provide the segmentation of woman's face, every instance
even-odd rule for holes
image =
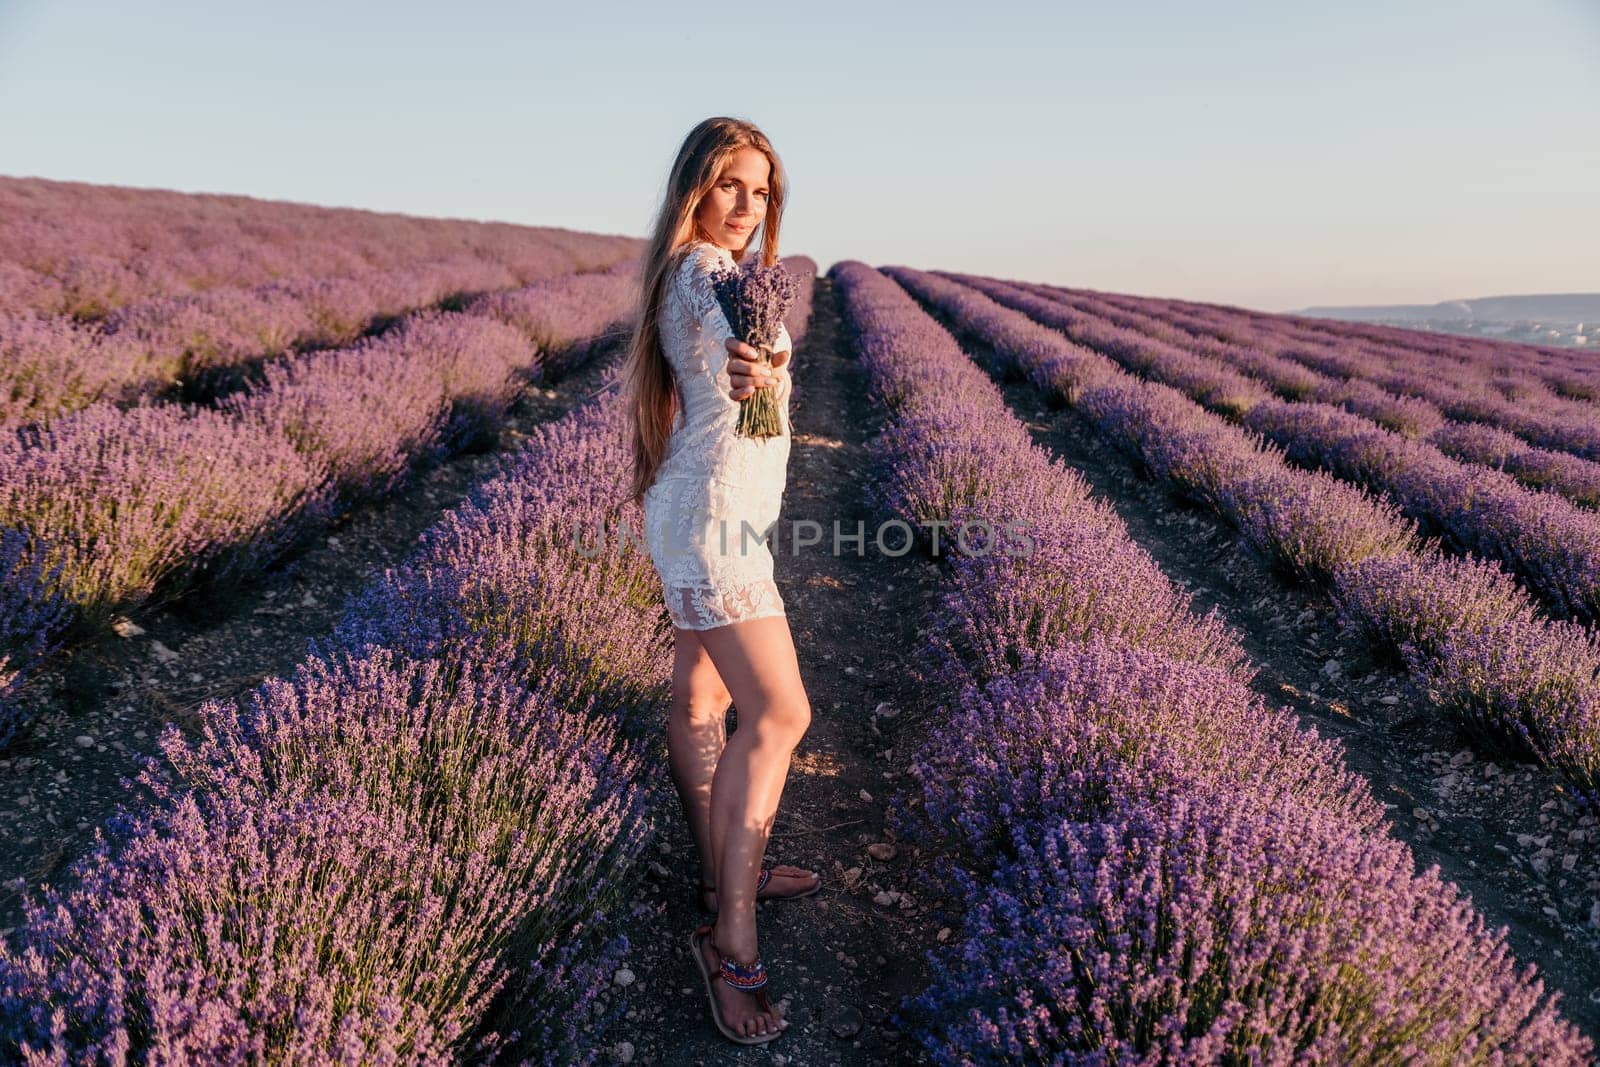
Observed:
[[[755,148],[745,147],[736,151],[709,192],[703,197],[695,215],[697,223],[716,244],[731,251],[743,249],[756,228],[765,218],[769,197],[770,164],[765,154]]]

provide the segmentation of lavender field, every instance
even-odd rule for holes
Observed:
[[[763,951],[794,1026],[769,1050],[794,1063],[1596,1063],[1600,1005],[1600,364],[1576,352],[933,270],[796,257],[794,437],[784,519],[868,530],[868,549],[774,551],[816,720],[795,755],[770,857],[823,871],[817,900],[762,909]],[[629,458],[617,364],[638,297],[638,239],[621,236],[0,177],[0,1063],[686,1063],[727,1057],[684,949],[697,867],[665,766],[672,634],[645,554],[575,552],[571,529],[638,528],[636,509],[617,506]],[[870,532],[890,522],[912,532],[910,553],[872,552]],[[1027,553],[994,550],[1005,521],[1030,531]],[[935,547],[930,523],[983,532]]]

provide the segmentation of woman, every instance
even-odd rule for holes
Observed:
[[[818,873],[789,866],[759,867],[794,749],[809,725],[811,713],[765,537],[778,516],[789,453],[790,337],[782,329],[769,368],[760,362],[757,350],[735,338],[711,286],[711,274],[744,261],[759,228],[761,263],[775,264],[786,177],[768,139],[748,121],[713,117],[694,127],[679,150],[644,261],[641,311],[625,369],[635,456],[630,495],[643,506],[645,533],[674,629],[675,664],[668,738],[670,768],[701,859],[700,905],[718,918],[691,934],[690,945],[706,981],[714,1020],[722,1034],[745,1045],[771,1041],[788,1023],[767,998],[765,969],[758,954],[755,900],[809,895],[821,887]],[[784,432],[771,438],[735,435],[739,402],[762,388],[775,389]],[[723,726],[730,701],[739,707],[738,728],[730,741]]]

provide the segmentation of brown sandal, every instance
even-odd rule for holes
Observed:
[[[762,892],[769,882],[773,872],[763,867],[759,872],[757,882],[757,900],[768,899],[793,899],[813,895],[821,889],[822,879],[820,873],[814,872],[817,876],[816,884],[810,888],[799,892],[786,894],[772,893],[763,896]],[[704,895],[708,892],[715,892],[716,887],[703,881],[698,883],[699,890],[697,902],[701,910],[715,915],[719,909],[707,906]]]
[[[765,1034],[741,1035],[726,1023],[712,983],[715,978],[734,988],[755,993],[760,1011],[779,1017],[771,1006],[766,989],[768,977],[764,963],[759,956],[749,965],[741,965],[716,949],[720,961],[718,974],[713,975],[706,963],[702,947],[705,939],[710,937],[714,929],[713,925],[707,924],[696,928],[690,935],[690,948],[703,979],[712,1010],[713,1021],[720,1032],[730,1040],[740,1044],[753,1045],[770,1042],[783,1033],[787,1021],[782,1019],[778,1028]]]

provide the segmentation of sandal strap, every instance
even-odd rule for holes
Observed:
[[[772,874],[771,870],[762,867],[759,872],[756,887],[757,894],[764,888],[770,879]],[[716,887],[701,880],[698,884],[701,891],[707,891],[716,892]]]
[[[768,975],[763,961],[759,956],[750,965],[741,965],[728,956],[721,956],[720,973],[723,980],[731,987],[746,991],[753,991],[763,988],[768,983]]]

